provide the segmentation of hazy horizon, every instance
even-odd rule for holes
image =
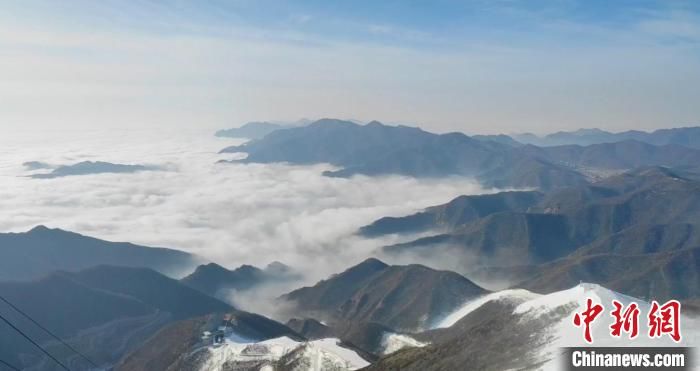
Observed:
[[[8,128],[110,129],[147,127],[220,129],[254,121],[330,117],[417,125],[434,132],[459,131],[477,133],[549,132],[595,127],[615,131],[696,125],[700,120],[700,13],[698,3],[690,1],[639,1],[618,3],[566,0],[535,2],[505,1],[376,2],[266,1],[213,1],[204,3],[189,1],[71,1],[58,3],[41,0],[0,1],[0,72],[1,126]]]

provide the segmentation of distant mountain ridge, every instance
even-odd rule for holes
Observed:
[[[621,141],[632,140],[643,142],[655,145],[680,145],[693,148],[700,149],[700,127],[679,127],[681,128],[661,129],[650,132],[636,130],[614,133],[598,129],[581,129],[569,132],[563,131],[551,134],[541,137],[531,134],[521,134],[511,135],[516,141],[527,144],[532,144],[540,146],[554,146],[575,144],[578,145],[586,145],[619,142]]]
[[[512,138],[511,136],[503,134],[498,134],[496,135],[472,135],[471,137],[474,139],[484,141],[491,141],[502,144],[508,145],[514,147],[518,147],[524,145]]]
[[[163,170],[157,166],[133,164],[120,164],[101,161],[83,161],[76,164],[55,166],[51,172],[45,173],[40,173],[29,175],[29,177],[37,179],[49,179],[72,176],[112,173],[134,173],[144,171],[152,171]],[[37,162],[30,162],[23,165],[32,169],[46,169],[48,165]]]
[[[222,152],[246,152],[249,156],[240,162],[253,163],[287,162],[297,164],[330,163],[344,168],[337,171],[327,172],[327,176],[346,177],[356,174],[372,175],[395,174],[422,177],[437,177],[451,175],[477,176],[487,183],[492,180],[487,175],[490,169],[497,178],[494,182],[536,187],[562,186],[585,181],[584,176],[545,161],[537,164],[520,163],[520,171],[526,174],[531,169],[539,173],[533,176],[516,179],[506,176],[498,169],[509,166],[518,157],[511,146],[488,140],[475,140],[461,133],[435,134],[416,128],[404,126],[387,126],[375,121],[363,126],[346,120],[322,119],[304,127],[274,132],[262,139],[237,146],[225,148]]]
[[[427,257],[436,254],[453,254],[453,261],[466,265],[471,263],[474,267],[494,265],[503,266],[541,263],[563,257],[575,250],[578,244],[576,229],[570,227],[565,216],[553,214],[514,212],[501,212],[483,218],[458,228],[453,231],[381,248],[383,253],[394,255],[412,253]]]
[[[262,269],[249,265],[243,265],[233,270],[229,270],[214,263],[198,266],[194,272],[180,280],[183,284],[200,291],[210,296],[226,301],[230,299],[229,295],[234,291],[244,291],[252,289],[262,284],[296,280],[300,279],[300,275],[287,266],[278,262],[274,262]]]
[[[625,140],[611,143],[592,144],[587,146],[573,145],[565,145],[549,147],[537,147],[530,145],[520,147],[522,153],[549,160],[554,163],[566,165],[575,168],[613,169],[626,170],[647,166],[686,167],[700,163],[700,150],[677,145],[654,145],[634,140]]]
[[[238,138],[259,139],[274,131],[293,127],[292,125],[288,125],[266,122],[249,122],[238,128],[224,129],[216,132],[214,136],[221,137]]]
[[[415,233],[439,229],[450,230],[456,227],[501,211],[525,211],[542,199],[543,194],[535,191],[526,192],[504,192],[492,194],[469,196],[460,196],[443,205],[430,207],[419,213],[403,217],[385,217],[378,220],[369,225],[362,227],[359,232],[368,237],[402,232]]]
[[[223,153],[247,152],[247,158],[234,162],[253,163],[268,163],[283,162],[302,165],[326,163],[342,167],[338,170],[325,172],[326,176],[347,177],[360,174],[370,176],[392,174],[419,177],[441,177],[455,175],[474,177],[487,186],[498,187],[539,188],[545,190],[584,184],[600,172],[625,170],[640,166],[658,165],[678,167],[700,164],[700,150],[677,145],[656,146],[635,141],[598,144],[585,147],[578,146],[538,147],[531,145],[518,145],[499,137],[480,137],[476,140],[461,133],[435,134],[414,127],[385,125],[376,121],[363,125],[335,119],[322,119],[303,127],[275,131],[261,139],[223,149]]]
[[[274,131],[291,128],[305,126],[313,122],[313,120],[305,119],[301,119],[291,122],[273,121],[255,121],[246,123],[238,128],[234,128],[218,130],[215,134],[216,137],[232,138],[259,139]]]
[[[164,248],[154,248],[119,242],[110,242],[58,229],[51,229],[44,226],[37,226],[29,231],[21,233],[0,233],[0,281],[36,279],[58,270],[77,271],[99,265],[109,265],[152,268],[168,275],[177,275],[185,271],[191,271],[202,259],[181,251]]]
[[[534,268],[534,272],[527,275],[524,281],[517,283],[515,286],[543,293],[555,292],[569,286],[573,283],[588,280],[604,284],[618,291],[648,299],[652,298],[659,301],[692,299],[700,296],[700,244],[695,243],[695,247],[689,248],[670,249],[656,252],[628,253],[618,253],[611,251],[592,253],[585,247],[570,256]],[[698,225],[692,227],[693,239],[697,241]],[[642,229],[641,233],[648,233],[648,229]]]
[[[385,218],[361,229],[359,233],[409,233],[433,229],[434,235],[383,248],[383,252],[391,255],[409,253],[427,257],[450,253],[453,261],[470,267],[474,273],[466,276],[477,278],[508,278],[517,286],[540,292],[559,290],[583,280],[602,284],[620,291],[644,297],[655,296],[662,298],[687,298],[700,297],[700,278],[698,274],[700,239],[698,232],[700,224],[700,182],[680,176],[671,169],[660,167],[644,167],[583,186],[566,188],[539,195],[529,203],[521,205],[504,203],[518,193],[523,197],[531,194],[518,192],[476,196],[463,196],[447,204],[428,209],[420,213],[403,217]],[[479,203],[499,205],[498,212],[475,217],[470,206]],[[442,220],[435,215],[450,215]]]

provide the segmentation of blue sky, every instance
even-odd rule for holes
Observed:
[[[291,120],[303,117],[335,117],[412,123],[438,131],[461,130],[470,133],[484,132],[545,131],[597,126],[613,130],[642,129],[698,124],[700,109],[700,1],[507,0],[360,1],[280,0],[180,1],[0,1],[0,98],[9,104],[0,109],[0,125],[48,127],[203,126],[208,128],[235,126],[249,120]]]

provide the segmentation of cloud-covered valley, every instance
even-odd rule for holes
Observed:
[[[3,186],[0,190],[0,231],[25,231],[39,224],[65,229],[105,239],[181,249],[231,268],[243,264],[262,265],[279,260],[304,272],[309,283],[343,269],[369,256],[381,244],[397,242],[390,239],[367,240],[354,235],[357,228],[383,216],[407,214],[428,206],[445,202],[458,195],[487,192],[472,180],[464,178],[423,180],[394,176],[373,178],[357,177],[346,179],[322,177],[321,173],[332,168],[329,164],[312,166],[221,164],[216,161],[232,157],[216,153],[222,148],[237,142],[214,137],[209,131],[159,131],[153,130],[112,132],[66,131],[8,133],[0,138],[0,174]],[[27,177],[33,173],[21,165],[29,160],[54,164],[68,164],[83,161],[105,161],[126,164],[149,164],[161,166],[166,171],[145,171],[136,173],[86,175],[52,179],[34,179]]]

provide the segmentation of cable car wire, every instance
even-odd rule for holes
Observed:
[[[63,369],[67,371],[72,371],[52,355],[22,331],[14,325],[11,322],[1,315],[0,316],[0,320],[4,321],[8,325],[16,331],[31,343],[39,349],[43,353],[50,358],[55,362]]]
[[[1,359],[0,360],[0,364],[4,365],[9,368],[13,370],[20,371],[20,369],[14,366],[13,366],[7,362],[6,362]]]
[[[38,327],[50,335],[61,343],[69,349],[89,363],[92,367],[99,368],[95,363],[86,356],[74,348],[52,332],[40,324],[30,316],[7,300],[7,299],[0,295],[0,300],[4,302],[9,306],[22,315]]]

